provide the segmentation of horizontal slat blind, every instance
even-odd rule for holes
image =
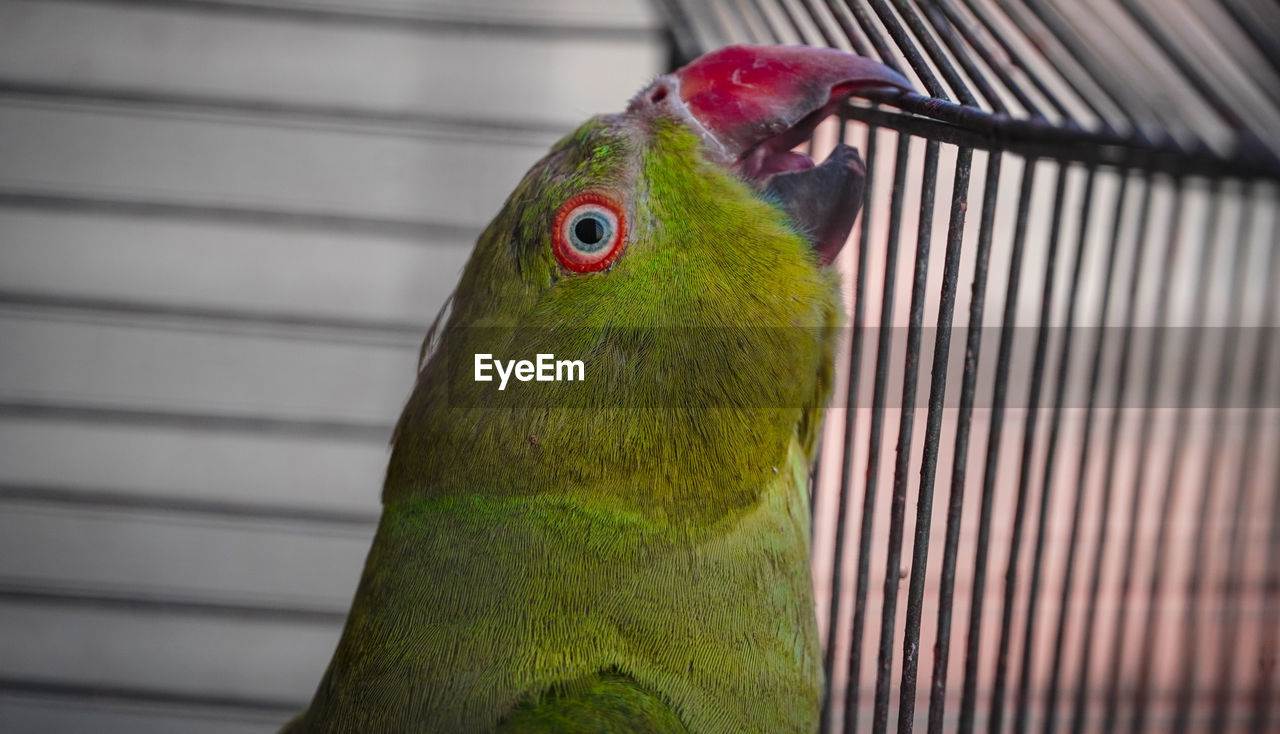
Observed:
[[[314,321],[339,320],[397,325],[416,335],[422,320],[437,307],[440,294],[448,292],[470,251],[471,241],[463,232],[436,237],[281,227],[266,225],[95,212],[0,207],[0,229],[5,235],[0,294],[37,296],[56,303],[138,304],[156,310],[199,310],[244,318],[295,317]],[[200,278],[155,278],[156,271],[200,273]],[[298,265],[305,264],[307,277],[298,277]]]
[[[278,212],[376,223],[429,224],[478,230],[497,211],[502,199],[489,193],[491,186],[509,191],[545,149],[550,138],[515,142],[449,135],[389,135],[378,131],[278,125],[240,119],[159,111],[152,114],[90,106],[11,101],[0,109],[0,185],[4,191],[112,201],[144,201],[218,210]]]
[[[476,237],[529,166],[557,139],[592,114],[616,110],[666,62],[660,22],[647,2],[398,0],[87,0],[46,2],[0,1],[0,673],[0,731],[54,731],[247,733],[273,731],[307,701],[328,662],[372,536],[391,428],[413,382],[420,338],[454,283]]]
[[[14,498],[36,490],[52,502],[59,490],[89,505],[175,505],[226,513],[238,508],[251,515],[305,501],[305,508],[315,513],[353,514],[370,519],[376,511],[378,487],[376,480],[386,462],[386,448],[382,440],[354,441],[344,437],[309,436],[246,430],[220,430],[217,426],[189,427],[127,423],[110,420],[92,422],[11,416],[0,419],[0,485]]]

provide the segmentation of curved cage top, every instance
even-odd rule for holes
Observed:
[[[728,43],[794,43],[832,46],[877,59],[912,79],[920,93],[884,99],[896,112],[854,102],[846,114],[853,119],[974,148],[1007,150],[1027,156],[1161,170],[1178,174],[1280,179],[1280,24],[1280,9],[1274,3],[1222,0],[1221,4],[1131,0],[1097,3],[1027,0],[875,0],[845,2],[809,0],[690,2],[662,1],[683,61]]]

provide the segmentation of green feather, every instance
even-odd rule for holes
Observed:
[[[605,673],[558,687],[546,695],[519,705],[498,727],[498,734],[561,734],[565,732],[594,732],[599,734],[628,733],[640,731],[656,734],[687,734],[688,730],[670,706],[658,696],[642,687],[631,678],[615,673]]]
[[[631,728],[697,732],[799,732],[816,728],[821,670],[808,561],[807,474],[830,385],[839,305],[838,277],[822,267],[780,210],[701,154],[699,138],[674,120],[599,116],[557,145],[524,179],[480,239],[453,297],[442,348],[428,356],[398,426],[383,496],[384,511],[341,642],[309,708],[286,732],[496,731],[535,731],[562,716],[568,731],[599,731],[592,709],[612,723],[625,710],[644,717]],[[613,191],[628,209],[628,249],[607,273],[562,274],[550,247],[551,221],[561,202],[592,188]],[[460,371],[478,351],[509,359],[545,352],[586,362],[584,383],[517,383],[503,392]]]

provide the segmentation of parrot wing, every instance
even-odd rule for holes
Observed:
[[[587,732],[605,734],[642,731],[657,734],[687,734],[688,730],[669,704],[628,676],[617,673],[603,673],[520,705],[498,727],[497,734],[574,734]]]

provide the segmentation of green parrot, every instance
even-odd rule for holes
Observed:
[[[822,672],[809,567],[808,475],[830,387],[841,308],[838,273],[829,267],[849,233],[862,199],[864,169],[856,151],[841,145],[820,165],[792,149],[853,92],[909,90],[906,79],[878,63],[829,48],[732,46],[706,55],[644,88],[621,114],[597,116],[563,139],[531,169],[481,236],[446,309],[428,334],[415,387],[398,423],[383,492],[383,513],[338,647],[309,707],[286,726],[284,732],[800,732],[817,730]]]

